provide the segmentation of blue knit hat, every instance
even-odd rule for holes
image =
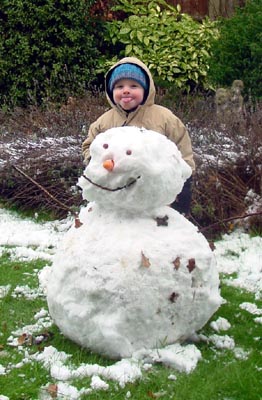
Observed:
[[[122,79],[130,79],[134,80],[140,84],[144,89],[146,91],[148,90],[148,86],[146,74],[144,72],[140,67],[134,64],[126,63],[125,64],[121,64],[114,69],[110,77],[108,85],[109,91],[112,92],[115,84],[116,84],[116,82]]]

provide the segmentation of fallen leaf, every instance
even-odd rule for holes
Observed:
[[[83,224],[80,220],[79,218],[75,218],[75,228],[78,228],[82,226]]]
[[[2,331],[5,332],[7,331],[7,323],[8,322],[4,321],[2,323]]]
[[[147,268],[149,268],[151,264],[149,260],[150,259],[146,257],[142,251],[141,254],[141,266]]]
[[[22,334],[22,335],[18,337],[18,344],[21,345],[27,344],[28,345],[32,345],[33,341],[33,339],[32,335],[25,333]]]
[[[154,392],[150,391],[147,393],[149,397],[155,399],[165,396],[167,393],[166,391]]]
[[[173,291],[169,297],[169,300],[173,303],[176,301],[179,296],[179,294],[174,292]]]
[[[195,260],[196,259],[192,258],[188,260],[188,264],[187,267],[190,273],[196,268],[196,265]]]
[[[34,344],[38,345],[42,344],[42,343],[52,339],[54,335],[52,332],[46,331],[45,332],[39,333],[34,339]]]
[[[212,251],[214,251],[216,248],[215,244],[213,243],[215,242],[209,242],[209,246]]]
[[[152,391],[148,391],[147,395],[148,393],[148,397],[153,398],[155,398],[155,396],[153,392]]]
[[[176,257],[176,259],[172,262],[174,266],[174,269],[178,270],[180,267],[180,257]]]
[[[57,384],[50,384],[47,388],[47,392],[49,393],[52,398],[57,398],[58,391],[58,387]]]

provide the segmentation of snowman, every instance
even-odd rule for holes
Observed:
[[[219,278],[214,257],[206,239],[190,221],[169,206],[180,192],[186,179],[191,175],[191,169],[183,159],[175,144],[162,134],[137,127],[121,127],[110,129],[98,135],[90,147],[91,159],[78,183],[88,204],[80,212],[81,227],[76,229],[73,225],[65,235],[55,255],[47,288],[47,299],[51,316],[64,335],[89,350],[114,359],[129,357],[135,352],[142,349],[155,349],[177,342],[181,343],[203,327],[220,305]]]

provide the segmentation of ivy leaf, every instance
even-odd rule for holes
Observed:
[[[133,48],[132,44],[128,44],[130,45],[127,45],[125,49],[125,53],[126,55],[130,55],[132,52]]]
[[[131,30],[131,28],[129,27],[124,27],[120,29],[119,34],[120,35],[124,36],[124,35],[128,34]]]
[[[141,31],[137,31],[137,37],[140,42],[143,43],[143,35]]]
[[[148,46],[150,42],[149,38],[148,37],[144,37],[144,39],[143,40],[145,45]]]

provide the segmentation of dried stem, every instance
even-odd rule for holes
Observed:
[[[55,197],[46,189],[40,184],[15,165],[12,165],[13,168],[22,175],[29,180],[40,189],[50,198],[56,203],[64,210],[71,212],[74,216],[76,218],[78,218],[78,213],[77,213],[70,207],[69,207],[63,203]]]

